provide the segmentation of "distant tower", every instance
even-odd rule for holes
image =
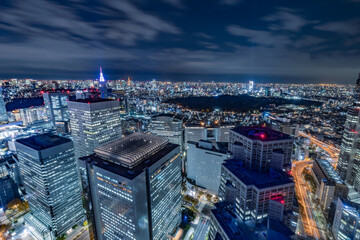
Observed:
[[[106,81],[104,77],[102,72],[102,68],[100,66],[100,70],[99,85],[99,89],[101,94],[101,98],[107,99],[108,97],[106,83]]]
[[[254,82],[253,81],[249,81],[249,92],[252,92],[254,88]]]
[[[127,86],[131,86],[131,77],[129,76],[128,75]]]

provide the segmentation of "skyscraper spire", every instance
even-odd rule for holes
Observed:
[[[102,72],[102,68],[100,66],[100,70],[99,85],[99,89],[101,94],[101,98],[107,99],[108,97],[107,90],[106,81],[104,77]]]
[[[99,82],[105,82],[105,80],[102,72],[102,68],[100,66],[100,73]]]

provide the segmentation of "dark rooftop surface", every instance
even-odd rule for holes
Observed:
[[[275,130],[263,127],[257,127],[251,126],[249,127],[241,127],[233,128],[232,131],[233,131],[249,138],[255,140],[266,141],[283,140],[292,139],[292,137],[291,136],[281,132],[275,131]]]
[[[161,149],[147,158],[142,160],[139,164],[132,168],[129,168],[104,159],[99,156],[95,154],[85,157],[80,158],[81,161],[86,161],[94,163],[95,166],[99,167],[108,171],[122,176],[127,178],[131,180],[133,179],[141,173],[142,173],[144,169],[152,165],[178,147],[178,145],[170,143],[167,143],[165,147]]]
[[[96,98],[85,98],[87,99],[82,99],[72,100],[72,102],[88,103],[94,103],[103,102],[116,101],[118,101],[114,99],[110,99]]]
[[[283,184],[294,183],[291,177],[287,173],[279,171],[272,170],[268,173],[260,173],[255,171],[251,171],[247,169],[242,165],[242,161],[234,159],[230,159],[224,161],[223,166],[225,167],[242,181],[245,185],[253,185],[259,189],[270,187]]]
[[[71,140],[66,138],[61,137],[56,135],[48,134],[49,133],[46,134],[38,135],[27,138],[17,140],[15,141],[31,148],[35,150],[42,150],[57,146],[66,143],[71,142]]]
[[[215,204],[215,209],[211,210],[212,213],[223,229],[229,238],[235,240],[241,240],[246,239],[245,235],[243,234],[239,228],[235,223],[236,218],[237,218],[235,214],[234,215],[235,209],[223,202],[219,203]]]

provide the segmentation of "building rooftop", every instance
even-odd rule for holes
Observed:
[[[15,140],[17,142],[38,151],[54,147],[66,143],[71,142],[71,140],[63,137],[47,133],[45,134],[37,135],[27,138]]]
[[[291,136],[284,133],[267,128],[263,127],[249,126],[251,127],[239,127],[231,129],[231,131],[233,131],[244,136],[253,140],[268,141],[285,140],[292,139],[292,137]]]
[[[83,157],[79,159],[82,161],[86,161],[95,165],[110,172],[117,174],[131,180],[133,179],[143,172],[145,168],[149,167],[168,154],[174,151],[173,159],[174,158],[179,156],[179,151],[175,151],[180,146],[172,143],[166,143],[164,147],[150,155],[136,165],[130,168],[129,166],[119,164],[119,162],[105,159],[95,153],[89,156]]]
[[[95,97],[97,98],[90,98],[80,99],[72,100],[72,102],[87,103],[96,103],[103,102],[116,101],[118,100],[112,99],[107,99],[101,98]]]
[[[236,225],[236,215],[234,214],[235,210],[230,206],[223,202],[222,202],[215,204],[215,209],[211,210],[211,212],[221,226],[224,231],[229,239],[238,240],[240,240],[247,239],[245,235],[241,232],[240,228]]]
[[[255,171],[251,171],[244,167],[242,161],[235,159],[230,159],[224,161],[223,166],[225,167],[237,177],[241,181],[245,184],[249,186],[249,185],[253,185],[259,189],[266,188],[279,185],[286,184],[294,183],[291,176],[284,172],[271,169],[269,173],[260,173]]]
[[[325,176],[329,176],[331,178],[328,180],[331,180],[338,184],[346,185],[345,184],[343,180],[342,180],[336,171],[333,167],[329,162],[328,160],[324,159],[317,159],[315,160],[321,168],[325,173]]]
[[[134,133],[119,140],[100,146],[93,151],[99,156],[107,160],[115,163],[121,165],[131,168],[139,164],[143,160],[165,147],[168,142],[169,141],[165,138],[147,134],[139,133]]]

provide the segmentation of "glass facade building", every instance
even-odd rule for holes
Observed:
[[[360,205],[346,200],[341,198],[340,197],[337,201],[335,214],[333,223],[332,227],[332,231],[335,239],[340,240],[360,240]]]
[[[73,101],[69,101],[68,104],[70,119],[71,133],[75,148],[75,154],[77,158],[90,155],[96,147],[101,145],[121,138],[120,111],[119,101],[115,100],[111,100],[96,98],[90,98],[88,99],[80,99]]]
[[[356,85],[357,98],[353,105],[348,111],[344,128],[338,164],[337,171],[342,179],[348,183],[352,186],[358,191],[360,190],[360,156],[359,141],[360,123],[359,125],[360,117],[359,119],[360,111],[360,73]]]
[[[30,208],[30,213],[32,217],[28,217],[28,219],[37,219],[33,222],[39,222],[52,232],[53,236],[57,237],[67,233],[75,225],[82,224],[84,219],[83,208],[81,197],[81,189],[80,182],[76,166],[73,144],[71,140],[57,136],[48,134],[43,134],[24,139],[20,139],[15,142],[19,161],[20,169]],[[28,228],[29,233],[37,227]],[[31,227],[32,223],[26,223]]]
[[[90,196],[92,212],[98,240],[128,240],[165,239],[175,231],[181,220],[181,169],[180,146],[168,142],[165,138],[139,133],[135,133],[120,140],[115,141],[97,148],[93,155],[79,159],[79,167],[84,183]]]

